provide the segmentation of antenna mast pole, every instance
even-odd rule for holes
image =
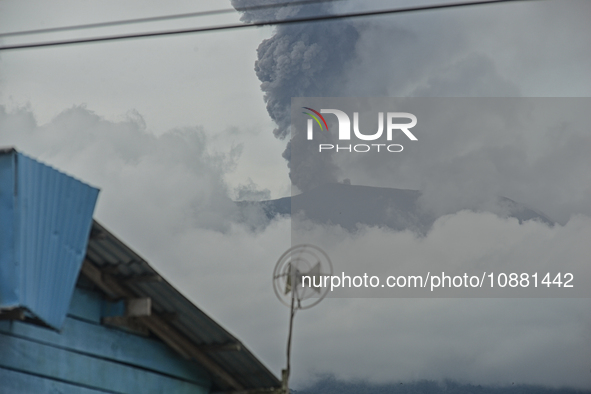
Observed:
[[[282,372],[282,390],[284,394],[289,394],[289,386],[288,384],[290,372],[290,368],[291,346],[292,338],[293,322],[296,310],[295,307],[295,293],[296,289],[292,286],[291,297],[290,318],[289,327],[287,349],[287,367]],[[292,277],[291,283],[294,284],[296,279]]]

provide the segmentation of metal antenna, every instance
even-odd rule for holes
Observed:
[[[290,315],[287,348],[287,364],[286,369],[282,370],[282,390],[283,394],[289,394],[289,379],[291,368],[291,348],[294,316],[298,309],[307,309],[318,304],[326,295],[329,288],[321,286],[322,277],[333,273],[332,264],[327,254],[316,246],[307,244],[294,246],[286,251],[279,259],[275,267],[273,277],[273,283],[275,294],[282,303],[290,308]]]

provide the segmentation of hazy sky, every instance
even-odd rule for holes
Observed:
[[[289,195],[291,184],[283,154],[287,142],[274,136],[273,130],[280,126],[286,98],[297,95],[472,97],[591,97],[590,2],[584,1],[538,1],[372,18],[310,28],[305,39],[294,30],[264,28],[61,47],[0,52],[0,146],[8,145],[102,189],[94,216],[153,265],[183,293],[242,340],[278,376],[283,365],[288,313],[272,293],[271,276],[275,260],[290,246],[292,226],[285,218],[254,230],[239,223],[233,200],[243,192],[276,198]],[[375,381],[449,378],[476,383],[531,383],[591,388],[591,318],[588,299],[553,300],[453,299],[326,299],[314,309],[298,313],[295,324],[293,382],[301,386],[318,373],[329,372],[346,379],[366,378]],[[589,135],[585,127],[566,127],[514,137],[518,147],[512,151],[490,135],[475,145],[459,146],[447,141],[454,158],[444,161],[436,154],[412,172],[397,169],[398,179],[386,178],[387,168],[373,173],[367,184],[424,189],[436,197],[447,191],[446,201],[456,201],[457,191],[478,190],[480,183],[465,180],[487,179],[497,192],[548,213],[562,224],[551,229],[541,223],[524,226],[489,214],[463,212],[443,217],[427,237],[372,229],[356,234],[311,225],[306,233],[328,245],[335,258],[354,255],[353,245],[370,245],[383,239],[411,256],[419,244],[428,256],[473,236],[471,247],[449,249],[448,259],[529,258],[581,258],[591,226]],[[0,25],[3,32],[232,7],[229,2],[86,1],[4,1],[0,1]],[[238,22],[240,15],[234,15],[18,38],[30,41]],[[372,162],[338,162],[355,184],[372,169]],[[338,2],[338,10],[404,5],[411,2]],[[280,104],[270,118],[263,94]],[[259,43],[274,36],[266,45],[255,72]],[[338,67],[330,50],[340,47]],[[2,44],[21,42],[14,38],[2,38]],[[463,207],[443,205],[443,213]],[[339,37],[347,37],[347,42],[332,46]],[[486,235],[495,242],[479,244]],[[328,80],[326,70],[337,70]]]

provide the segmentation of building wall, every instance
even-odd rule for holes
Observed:
[[[75,291],[63,329],[59,332],[21,321],[0,321],[0,394],[47,393],[87,393],[169,393],[182,394],[187,393],[200,394],[209,393],[211,384],[208,374],[196,364],[183,359],[162,342],[101,324],[101,318],[106,310],[116,310],[116,305],[105,300],[99,292],[78,287]]]

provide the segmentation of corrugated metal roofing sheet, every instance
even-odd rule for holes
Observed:
[[[0,237],[0,309],[24,308],[34,316],[53,328],[59,329],[64,322],[80,268],[84,258],[98,190],[12,149],[2,149],[0,153],[0,219],[2,223]]]
[[[167,323],[173,327],[195,344],[205,349],[214,349],[229,344],[238,345],[229,350],[208,352],[208,356],[242,385],[246,389],[277,388],[281,386],[280,382],[259,360],[232,335],[193,304],[171,285],[159,276],[148,263],[95,221],[93,225],[87,251],[87,260],[138,296],[151,298],[153,311],[161,316],[174,316],[167,319]],[[230,390],[228,383],[212,375],[214,383],[213,390]]]

